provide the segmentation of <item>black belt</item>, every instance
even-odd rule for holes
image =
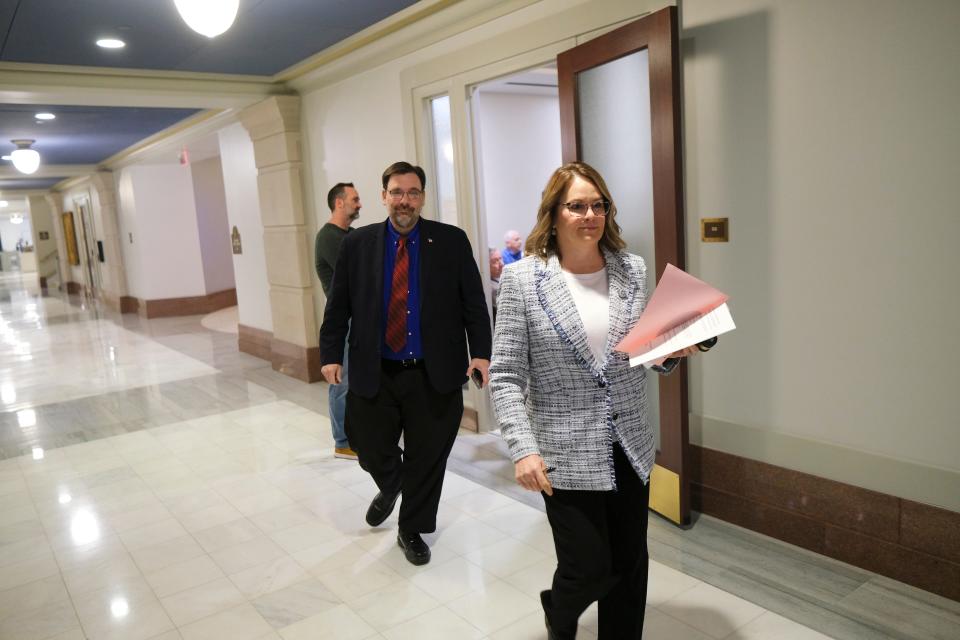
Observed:
[[[396,360],[384,358],[381,361],[381,366],[384,371],[395,372],[405,370],[420,369],[425,367],[425,361],[421,358],[415,358],[400,360]]]

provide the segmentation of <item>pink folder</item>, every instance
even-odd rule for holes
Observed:
[[[663,334],[684,323],[704,315],[725,303],[729,297],[725,294],[671,264],[667,264],[666,268],[656,288],[638,322],[625,338],[615,347],[616,350],[630,354],[639,352],[644,347]]]

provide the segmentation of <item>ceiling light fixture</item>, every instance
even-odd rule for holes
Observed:
[[[23,139],[15,139],[10,141],[18,147],[10,154],[11,160],[16,168],[22,173],[27,174],[32,174],[36,172],[40,164],[40,156],[38,152],[29,147],[36,141]]]
[[[22,214],[13,214],[10,218],[11,225],[12,224],[22,224],[24,220]]]
[[[191,29],[209,38],[213,38],[227,31],[235,21],[239,6],[239,0],[174,0],[175,5],[181,17]]]
[[[96,41],[96,43],[99,47],[109,49],[119,49],[125,47],[125,42],[121,40],[112,38],[104,38]]]
[[[52,120],[56,118],[55,114],[47,112],[43,112],[35,114],[35,118],[39,120]]]

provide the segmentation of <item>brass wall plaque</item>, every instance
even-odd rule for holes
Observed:
[[[703,242],[729,242],[729,229],[728,218],[703,218],[701,221],[701,238]]]
[[[242,246],[240,233],[237,226],[233,226],[231,236],[232,244],[232,248],[233,254],[242,254]]]

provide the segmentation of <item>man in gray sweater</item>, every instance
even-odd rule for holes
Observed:
[[[317,232],[315,243],[315,267],[325,295],[329,296],[335,267],[343,238],[351,231],[350,225],[357,219],[362,205],[357,191],[352,183],[337,183],[328,193],[327,202],[331,212],[330,220]],[[346,366],[344,365],[340,384],[329,385],[329,413],[335,445],[334,457],[355,460],[357,456],[350,446],[344,427],[346,400],[348,386]]]

